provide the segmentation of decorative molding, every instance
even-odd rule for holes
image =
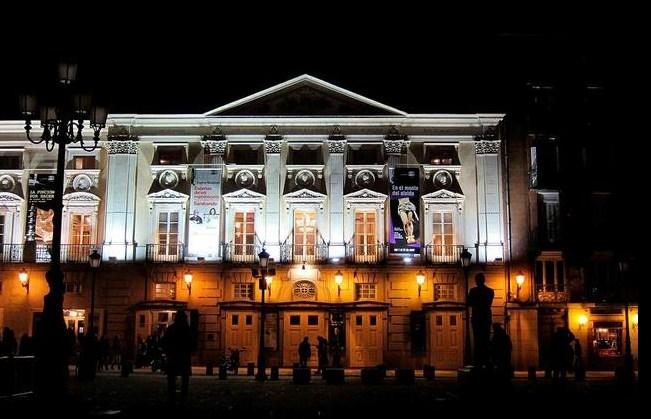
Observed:
[[[280,139],[265,139],[264,144],[265,149],[265,153],[270,154],[279,154],[281,150],[281,145],[282,143]]]
[[[173,201],[188,200],[189,196],[180,192],[169,189],[166,189],[161,191],[150,194],[146,197],[151,201],[168,200]]]
[[[101,200],[97,195],[88,192],[82,191],[77,191],[63,195],[63,201],[67,201],[66,205],[73,205],[72,202],[76,204],[84,204],[92,203],[92,205],[98,205]]]
[[[138,147],[138,143],[134,137],[126,136],[128,138],[124,138],[124,136],[116,136],[121,139],[113,139],[116,137],[109,137],[109,140],[105,142],[105,144],[109,154],[137,154]]]
[[[385,204],[387,197],[387,195],[374,191],[367,189],[362,189],[357,191],[344,195],[344,199],[345,205],[347,212],[351,212],[350,211],[353,205],[365,204],[374,206],[382,210],[384,209]]]
[[[0,192],[0,203],[2,203],[2,205],[21,205],[24,200],[24,199],[17,195],[13,193],[9,192]]]
[[[258,200],[265,199],[266,196],[257,192],[244,188],[233,192],[229,193],[223,195],[224,200],[229,201],[229,200],[242,199],[252,200],[253,199]]]
[[[222,136],[204,136],[201,142],[203,148],[205,153],[211,155],[223,155],[225,152],[227,144],[227,140]]]
[[[307,189],[301,189],[301,190],[287,194],[284,196],[286,200],[316,200],[323,201],[328,197],[326,195]]]
[[[334,133],[330,135],[327,141],[328,149],[329,153],[334,154],[340,154],[345,152],[346,145],[346,141],[345,136],[338,133]],[[337,132],[339,127],[336,127]]]
[[[484,154],[499,154],[500,142],[498,141],[477,141],[473,144],[475,144],[475,151],[477,155]]]
[[[431,205],[440,205],[438,204],[455,205],[458,211],[462,212],[465,199],[465,195],[442,189],[422,196],[423,203],[424,201],[425,212],[428,212]]]

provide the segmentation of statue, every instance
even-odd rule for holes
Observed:
[[[485,277],[483,273],[477,273],[475,277],[476,286],[469,291],[467,301],[472,310],[471,320],[474,346],[473,365],[479,367],[488,365],[489,359],[489,355],[490,331],[492,323],[492,316],[491,307],[494,297],[494,290],[485,285]]]

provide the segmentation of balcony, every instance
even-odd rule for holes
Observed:
[[[543,303],[564,303],[569,301],[569,293],[563,289],[559,289],[559,285],[542,285],[538,284],[536,287],[536,293],[537,301]]]
[[[184,262],[185,247],[181,242],[176,244],[148,244],[146,247],[146,262],[151,263],[173,263]]]
[[[428,263],[437,264],[460,264],[460,256],[463,251],[464,247],[463,245],[435,245],[429,244],[425,246],[425,256]]]
[[[258,244],[236,244],[232,243],[222,243],[222,258],[224,262],[235,263],[258,263],[258,255],[262,250],[262,246]]]
[[[309,245],[311,244],[301,244],[283,243],[280,247],[280,253],[281,263],[295,263],[299,264],[303,263],[308,264],[317,264],[325,262],[328,257],[328,247],[325,243]]]
[[[350,263],[361,264],[374,264],[383,262],[386,257],[387,246],[383,243],[369,244],[355,244],[350,242],[346,244],[346,261]]]
[[[23,262],[23,256],[24,244],[2,244],[0,247],[0,262],[6,263],[19,262]]]
[[[61,244],[61,263],[89,263],[89,257],[93,250],[98,250],[101,254],[101,245],[91,244]],[[25,249],[31,246],[28,244],[4,244],[0,246],[0,262],[7,263],[11,263],[30,262],[25,259],[27,253]],[[51,262],[51,245],[41,244],[36,244],[35,251],[35,258],[34,262],[39,263],[47,263]]]

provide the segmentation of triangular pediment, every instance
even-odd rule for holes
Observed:
[[[465,196],[462,194],[450,191],[443,189],[441,189],[422,196],[422,199],[427,200],[464,200]]]
[[[96,195],[92,193],[86,192],[73,192],[63,195],[63,201],[85,202],[89,202],[98,203],[101,199]]]
[[[220,107],[206,113],[205,116],[376,116],[397,116],[406,116],[405,112],[399,110],[331,84],[317,78],[305,74],[298,77]]]
[[[344,195],[344,199],[349,200],[358,200],[379,201],[383,201],[387,199],[387,195],[365,188],[348,194]]]
[[[257,200],[264,199],[266,195],[244,188],[222,195],[225,200],[246,199],[253,200]]]
[[[0,192],[0,205],[21,205],[24,200],[25,199],[18,195],[11,192]]]
[[[148,200],[187,200],[189,197],[189,195],[170,189],[165,189],[160,191],[148,194]]]
[[[322,200],[326,199],[326,195],[305,188],[294,192],[286,194],[284,197],[289,200]]]

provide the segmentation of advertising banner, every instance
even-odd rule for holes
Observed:
[[[51,244],[53,236],[54,197],[55,193],[56,178],[56,174],[32,174],[29,179],[29,189],[27,219],[26,237],[27,241],[35,241],[39,245],[47,245]]]
[[[219,190],[220,186],[219,171],[214,169],[195,169],[192,185],[190,203],[188,256],[204,257],[207,260],[217,260],[219,251]]]
[[[419,167],[401,168],[389,168],[390,183],[389,187],[390,211],[389,252],[393,254],[419,254],[421,245],[420,228],[420,180]]]

